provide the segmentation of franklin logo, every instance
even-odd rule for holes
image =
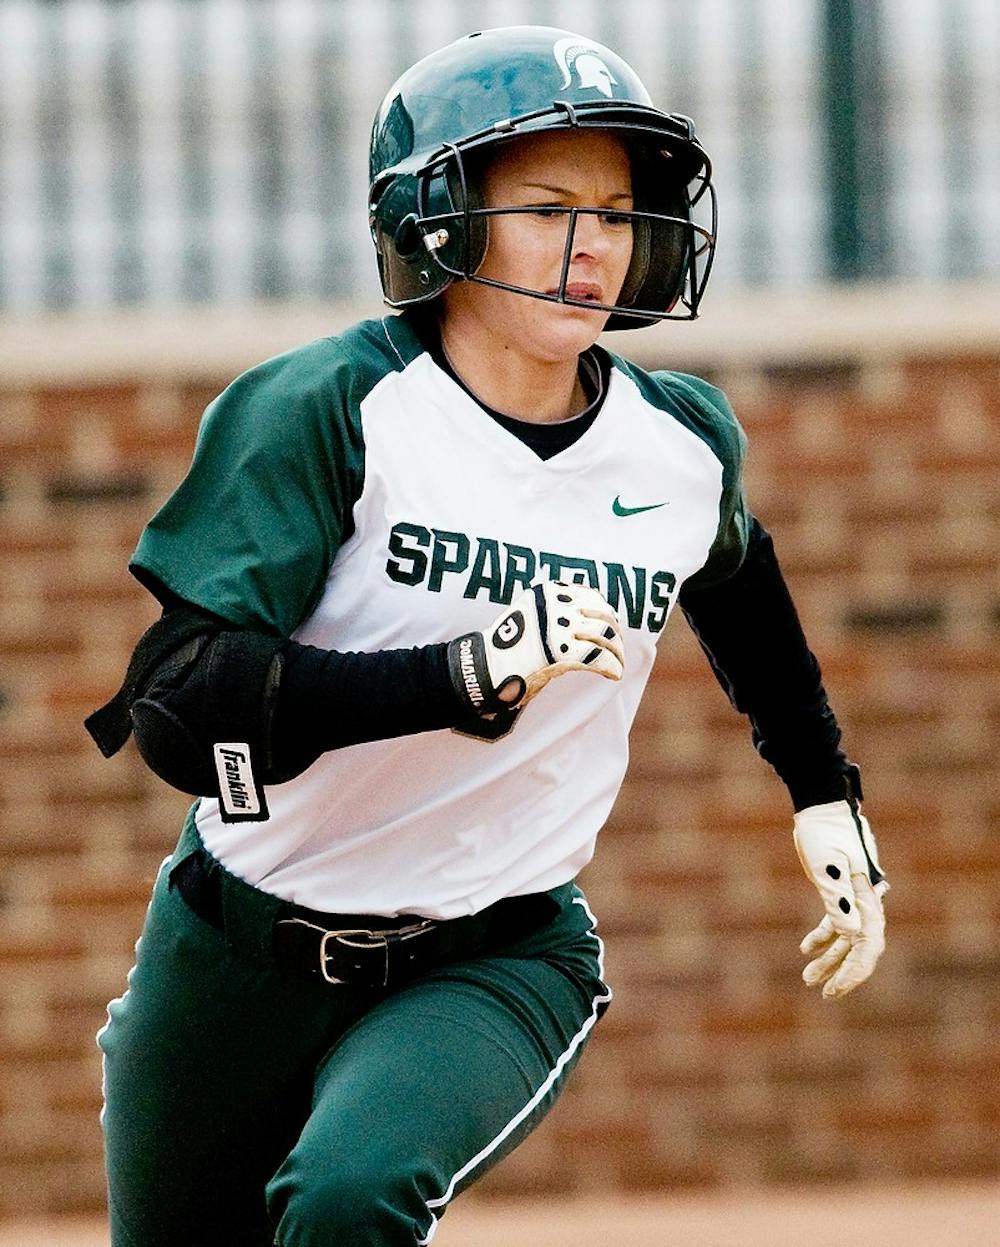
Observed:
[[[223,808],[229,814],[253,815],[261,812],[261,806],[256,789],[250,761],[249,747],[246,743],[232,742],[214,744],[214,756]]]
[[[575,74],[580,88],[594,88],[609,98],[613,97],[612,87],[618,83],[601,56],[606,50],[596,43],[574,37],[561,39],[553,45],[553,55],[564,77],[560,89],[564,89],[570,85]]]

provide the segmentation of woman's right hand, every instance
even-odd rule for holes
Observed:
[[[598,591],[588,586],[553,581],[537,583],[516,596],[509,607],[486,629],[458,637],[448,645],[449,667],[456,690],[477,717],[525,706],[550,680],[571,670],[590,671],[617,682],[623,676],[624,654],[620,623],[615,611]]]

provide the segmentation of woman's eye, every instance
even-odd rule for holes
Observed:
[[[630,218],[627,214],[611,213],[606,213],[601,216],[603,223],[612,228],[620,228],[630,225]]]
[[[535,206],[533,209],[533,215],[543,219],[550,219],[558,216],[562,214],[562,209],[552,206]]]

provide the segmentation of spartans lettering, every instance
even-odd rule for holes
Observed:
[[[540,578],[587,584],[600,591],[631,627],[657,633],[663,628],[677,582],[674,574],[665,570],[655,570],[547,551],[536,551],[528,547],[488,537],[473,537],[458,531],[428,527],[410,522],[397,522],[390,532],[385,570],[391,581],[440,593],[447,578],[457,578],[464,598],[475,599],[482,595],[495,604],[509,604],[516,593]]]

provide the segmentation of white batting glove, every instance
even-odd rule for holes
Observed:
[[[809,807],[794,815],[794,837],[797,853],[807,876],[819,891],[827,914],[802,942],[799,951],[812,959],[802,972],[806,985],[824,984],[822,995],[832,999],[846,994],[870,976],[885,945],[882,897],[889,887],[878,863],[877,848],[867,819],[862,815],[855,801],[844,800]]]
[[[610,604],[593,588],[558,581],[537,583],[515,597],[510,606],[484,631],[465,634],[449,643],[448,660],[454,686],[478,717],[525,706],[551,679],[573,670],[590,671],[617,682],[624,672],[624,653],[619,621]]]

